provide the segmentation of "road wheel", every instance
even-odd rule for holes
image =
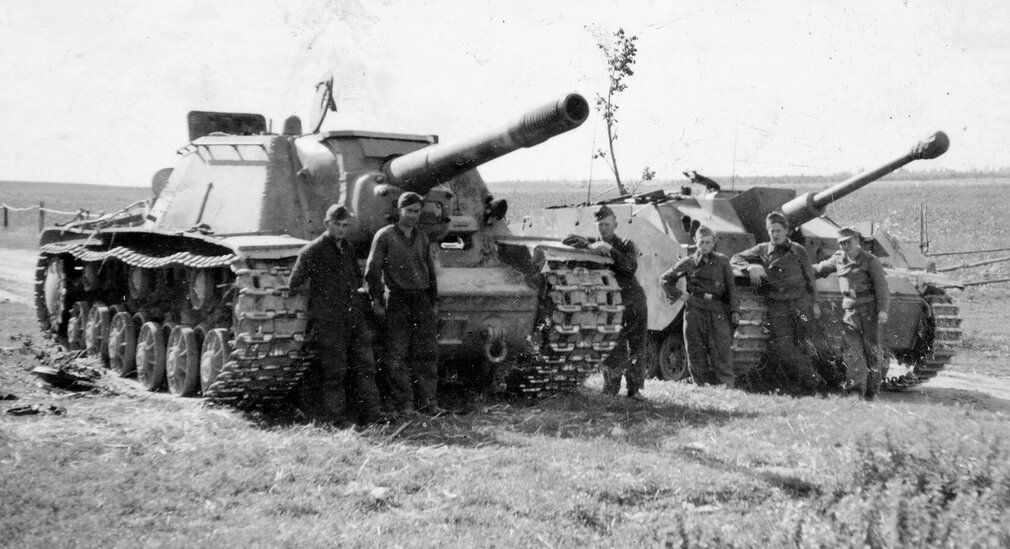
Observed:
[[[109,332],[109,367],[121,377],[125,377],[133,373],[136,369],[137,331],[134,325],[132,315],[128,312],[119,312],[113,316]]]
[[[200,371],[201,390],[206,394],[209,388],[221,371],[231,352],[228,340],[228,330],[221,328],[209,330],[203,343],[201,356]]]
[[[144,388],[150,391],[155,391],[161,388],[165,381],[166,376],[165,369],[165,360],[166,354],[165,339],[162,326],[156,322],[147,322],[141,327],[136,348],[136,364],[138,379]]]
[[[201,350],[197,335],[194,329],[190,327],[179,325],[172,330],[168,340],[166,362],[166,373],[170,392],[178,396],[188,397],[196,395],[201,385],[200,367],[201,363]]]
[[[682,333],[676,330],[659,333],[655,335],[656,363],[656,372],[658,378],[671,381],[690,381],[691,377],[687,362]]]
[[[108,342],[111,319],[109,308],[99,302],[92,305],[88,312],[87,321],[84,332],[85,347],[89,357],[101,359],[104,363],[108,358]]]

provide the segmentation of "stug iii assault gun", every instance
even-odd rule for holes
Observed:
[[[343,204],[356,214],[348,238],[363,261],[375,231],[394,220],[398,195],[410,190],[426,197],[420,227],[432,240],[440,294],[440,358],[442,374],[472,384],[534,394],[577,386],[613,347],[621,325],[620,293],[604,258],[538,239],[512,237],[504,220],[508,204],[493,197],[475,167],[521,148],[532,147],[582,124],[590,112],[585,98],[573,93],[530,111],[502,129],[453,144],[440,144],[437,136],[349,130],[319,132],[332,98],[332,79],[322,84],[312,133],[302,134],[300,119],[289,117],[281,134],[270,133],[261,114],[190,112],[190,143],[180,149],[178,163],[153,177],[154,201],[143,215],[123,213],[48,229],[43,233],[36,278],[36,305],[42,330],[70,347],[83,348],[125,377],[135,372],[145,388],[239,404],[254,404],[283,399],[300,381],[310,358],[302,351],[306,320],[305,297],[291,293],[285,284],[299,248],[322,231],[325,210],[331,203]]]
[[[694,195],[689,186],[674,194],[663,190],[631,195],[591,205],[554,206],[539,210],[511,228],[518,234],[536,234],[560,239],[570,233],[589,235],[593,228],[593,212],[604,202],[616,212],[619,233],[637,243],[640,251],[638,277],[648,296],[650,333],[649,362],[653,374],[664,379],[684,379],[690,377],[683,348],[683,303],[668,303],[658,277],[678,259],[693,252],[693,233],[702,223],[716,232],[716,249],[727,256],[769,239],[765,229],[765,215],[779,209],[787,215],[793,228],[790,237],[804,245],[813,263],[825,259],[837,250],[838,225],[824,215],[827,205],[915,160],[936,158],[947,150],[950,140],[940,131],[914,146],[908,154],[821,191],[799,195],[791,188],[755,187],[742,191],[727,191],[710,182],[702,194]],[[881,341],[887,352],[904,368],[891,370],[884,387],[894,390],[916,385],[936,375],[960,348],[961,320],[947,290],[962,287],[958,281],[927,270],[930,264],[917,248],[907,247],[888,234],[865,223],[860,226],[865,239],[862,246],[882,259],[892,297],[889,322],[884,325]],[[764,329],[765,307],[758,289],[750,286],[748,277],[737,271],[736,282],[742,299],[741,322],[733,337],[733,362],[740,384],[755,386],[760,373],[775,362],[766,355],[768,332]],[[829,370],[841,357],[841,299],[835,275],[818,281],[822,317],[815,331],[821,335],[813,350],[821,367]]]

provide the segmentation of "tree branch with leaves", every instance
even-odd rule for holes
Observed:
[[[636,41],[638,37],[634,35],[629,36],[620,28],[610,36],[600,38],[597,45],[604,55],[608,68],[609,85],[606,95],[597,93],[595,107],[605,120],[608,142],[609,153],[601,148],[594,153],[594,158],[600,158],[605,161],[613,174],[620,194],[627,194],[627,190],[621,179],[615,152],[614,143],[618,139],[616,114],[618,107],[615,101],[617,96],[627,88],[626,79],[634,74],[633,67],[637,51]]]

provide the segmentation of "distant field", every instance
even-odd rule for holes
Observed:
[[[889,232],[914,248],[919,242],[919,210],[921,202],[927,204],[930,247],[931,252],[1004,248],[1010,248],[1010,225],[1007,214],[1010,210],[1010,179],[987,178],[922,181],[882,181],[874,183],[828,207],[827,215],[841,225],[862,221],[871,221],[884,224]],[[507,199],[510,205],[509,218],[519,220],[533,209],[549,205],[585,202],[587,194],[585,185],[546,182],[510,183],[498,186],[489,184],[496,196]],[[1010,278],[1010,262],[959,271],[955,274],[967,280]],[[1010,256],[1010,252],[937,257],[937,264],[941,267]],[[983,294],[995,291],[1010,295],[1010,284],[1004,283],[997,287],[974,290]],[[793,187],[800,192],[815,191],[826,186],[807,184]],[[593,202],[617,195],[613,190],[602,195],[593,189]],[[680,188],[678,183],[663,187],[672,191]],[[602,191],[608,186],[596,183],[593,188]],[[659,187],[641,187],[640,192],[645,192]]]
[[[149,187],[123,187],[65,183],[22,182],[0,181],[0,203],[17,208],[38,206],[40,201],[44,201],[46,208],[63,211],[88,210],[93,213],[111,212],[137,201],[150,197],[151,193]],[[38,210],[23,212],[9,212],[9,227],[0,229],[0,247],[13,248],[34,248],[38,240]],[[46,214],[46,226],[72,219],[73,216]]]
[[[919,205],[924,202],[928,208],[929,234],[932,252],[1001,248],[1010,247],[1010,227],[1006,220],[1010,205],[1010,179],[987,178],[920,181],[878,181],[828,207],[827,215],[842,225],[862,220],[883,223],[891,232],[913,247],[919,243]],[[37,205],[42,199],[48,208],[71,211],[83,208],[94,212],[111,211],[151,195],[147,187],[118,187],[76,184],[0,182],[0,202],[19,207]],[[488,186],[496,196],[507,199],[510,205],[509,218],[517,221],[534,209],[548,205],[584,202],[588,196],[585,184],[561,182],[491,182]],[[37,211],[10,214],[10,227],[0,231],[0,247],[33,249],[37,242]],[[1010,262],[965,270],[958,273],[966,280],[1010,278]],[[1010,251],[966,256],[938,257],[938,265],[942,267],[1008,256]],[[617,195],[612,185],[596,182],[591,189],[592,200],[596,201]],[[1010,295],[1010,283],[976,290],[981,296],[996,291]],[[802,192],[821,189],[822,185],[805,184],[794,187]],[[49,215],[47,223],[65,221],[69,217]],[[666,183],[662,188],[676,191],[681,182]],[[643,192],[661,187],[649,186],[638,189]]]

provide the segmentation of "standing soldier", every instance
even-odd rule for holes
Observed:
[[[391,393],[397,413],[404,415],[417,411],[434,415],[445,412],[437,405],[436,394],[438,377],[437,362],[437,298],[436,274],[427,235],[417,228],[424,199],[415,192],[406,192],[398,198],[399,217],[396,223],[383,227],[374,236],[366,266],[365,279],[375,312],[380,318],[385,316],[385,358]],[[387,302],[382,303],[385,288],[389,290]]]
[[[360,419],[367,423],[381,419],[379,397],[375,382],[375,363],[372,348],[372,337],[365,320],[365,299],[358,291],[362,284],[362,275],[352,247],[346,238],[352,215],[344,206],[332,205],[327,210],[324,224],[327,230],[300,251],[288,283],[293,292],[308,292],[308,344],[314,355],[314,361],[299,391],[300,406],[313,415],[320,415],[338,424],[351,421],[348,402],[352,397],[356,399]],[[345,395],[345,378],[349,378],[349,385],[357,395]]]
[[[882,353],[879,343],[879,325],[887,322],[890,296],[883,268],[877,257],[861,248],[862,237],[855,229],[847,227],[839,230],[838,237],[839,250],[828,259],[814,266],[815,276],[824,277],[837,272],[839,288],[842,295],[843,322],[843,363],[845,367],[845,381],[842,388],[846,391],[857,391],[867,399],[872,400],[879,391],[882,380]]]
[[[767,301],[767,323],[770,333],[769,352],[786,370],[787,374],[805,392],[809,394],[826,387],[823,378],[814,370],[808,346],[810,323],[820,316],[813,270],[803,246],[788,239],[789,222],[782,212],[771,212],[766,218],[766,228],[771,240],[733,255],[731,263],[749,274],[752,284],[762,287]]]
[[[739,324],[739,300],[735,294],[733,275],[729,260],[725,255],[715,252],[715,236],[713,231],[705,226],[700,226],[695,233],[696,253],[682,259],[661,276],[662,287],[672,303],[684,297],[675,285],[679,277],[687,277],[687,299],[684,314],[684,338],[690,371],[698,384],[723,384],[729,388],[735,388],[735,375],[731,362],[732,329]]]
[[[610,257],[614,263],[610,266],[621,289],[622,302],[624,306],[622,331],[614,349],[603,363],[604,394],[615,395],[619,394],[622,375],[625,379],[629,398],[641,401],[646,400],[640,393],[644,385],[644,364],[640,357],[647,333],[647,305],[644,290],[635,277],[638,253],[633,241],[615,236],[617,223],[615,213],[604,204],[595,214],[599,238],[585,238],[571,234],[563,242],[578,247],[586,247],[597,254]]]

